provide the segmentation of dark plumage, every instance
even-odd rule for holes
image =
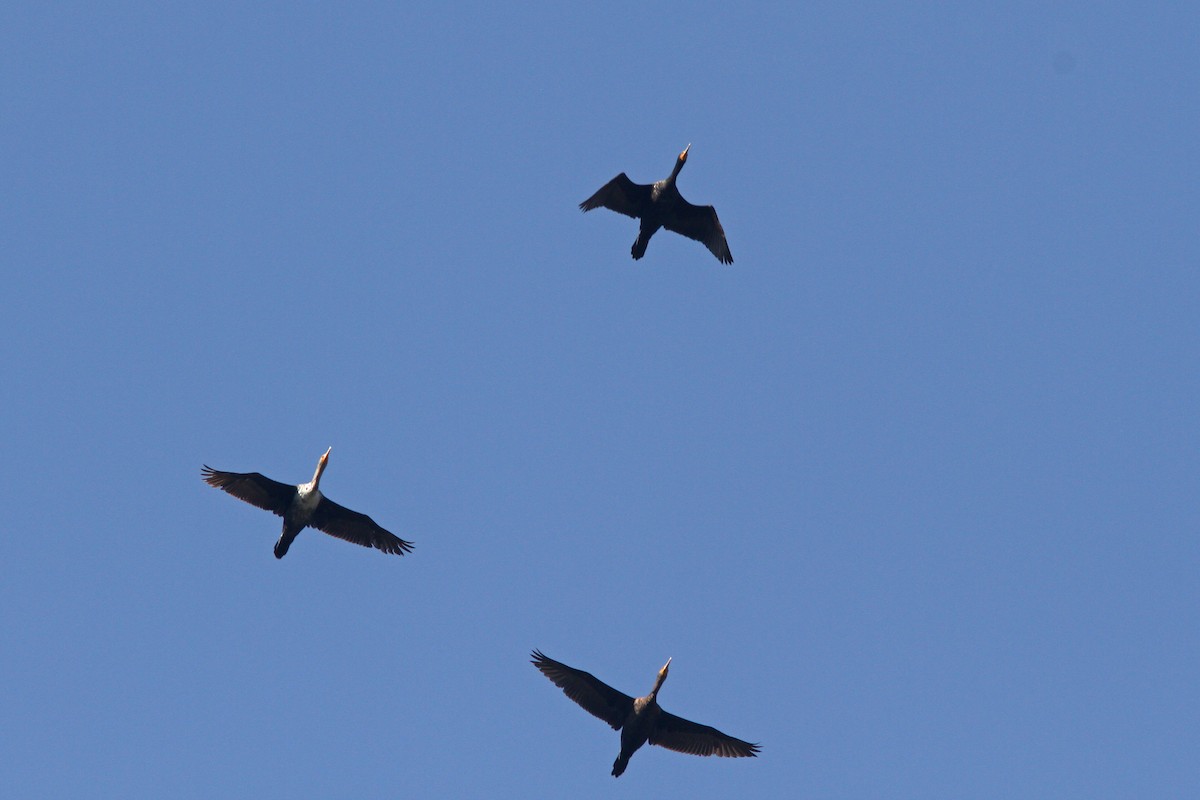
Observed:
[[[632,257],[636,260],[644,256],[650,238],[662,227],[703,243],[721,263],[732,264],[733,260],[720,222],[713,206],[695,206],[686,201],[676,188],[676,179],[687,158],[690,143],[678,157],[675,167],[667,178],[651,185],[635,184],[623,173],[618,175],[579,206],[584,212],[603,207],[640,220],[639,234],[632,247]]]
[[[286,554],[292,542],[304,527],[309,526],[341,539],[391,554],[402,555],[412,550],[413,544],[399,538],[382,528],[366,515],[350,510],[323,496],[318,487],[321,476],[328,462],[330,448],[320,457],[312,482],[296,486],[277,482],[258,473],[234,473],[215,470],[205,465],[202,469],[202,477],[205,482],[253,505],[283,517],[282,533],[274,548],[275,557],[281,558]]]
[[[731,737],[712,727],[685,720],[661,709],[655,698],[667,676],[671,659],[659,670],[653,689],[647,697],[632,698],[610,687],[590,674],[553,660],[536,650],[532,651],[532,663],[571,699],[587,711],[621,732],[621,750],[611,769],[615,778],[624,772],[631,756],[646,742],[679,752],[702,756],[755,757],[761,746]]]

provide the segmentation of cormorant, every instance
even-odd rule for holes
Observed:
[[[366,515],[350,510],[330,500],[320,492],[318,485],[328,460],[330,448],[319,459],[312,481],[298,486],[277,482],[258,473],[234,473],[215,470],[205,465],[202,469],[202,477],[205,482],[253,505],[283,517],[282,533],[274,548],[275,557],[281,558],[286,554],[292,542],[304,527],[310,526],[341,539],[364,546],[373,547],[390,554],[402,555],[412,550],[413,544],[399,538],[382,528]]]
[[[684,200],[676,187],[676,178],[687,159],[690,144],[679,154],[674,168],[668,177],[651,185],[635,184],[624,173],[619,174],[581,204],[580,208],[585,212],[602,206],[617,212],[640,220],[639,234],[632,247],[632,257],[636,260],[644,256],[650,238],[662,227],[701,242],[723,263],[732,264],[733,260],[720,222],[713,206],[695,206]]]
[[[680,752],[702,756],[755,757],[761,746],[731,737],[712,727],[688,721],[662,710],[657,701],[657,695],[667,675],[671,658],[659,671],[650,695],[634,699],[610,687],[590,674],[550,659],[535,649],[532,653],[532,663],[570,698],[587,711],[621,732],[621,750],[611,769],[615,778],[624,772],[631,756],[646,742]]]

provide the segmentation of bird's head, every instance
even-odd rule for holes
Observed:
[[[679,155],[678,160],[682,163],[686,163],[687,157],[688,152],[690,148],[690,142],[685,148]]]
[[[668,660],[658,672],[656,678],[654,686],[651,692],[651,697],[656,697],[659,690],[663,684],[668,674],[671,658],[668,658]]]
[[[333,448],[329,447],[325,453],[320,457],[317,465],[313,480],[313,486],[316,487],[328,463],[329,454]]]

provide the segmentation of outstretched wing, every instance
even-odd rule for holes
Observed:
[[[701,242],[723,263],[732,265],[733,261],[726,239],[724,231],[713,206],[694,206],[681,198],[662,225],[669,230]]]
[[[389,554],[402,555],[412,550],[413,543],[403,540],[379,526],[368,516],[348,509],[323,496],[308,524],[313,527],[335,537],[367,547],[373,547]]]
[[[592,196],[579,205],[584,212],[603,207],[634,218],[640,217],[651,202],[651,185],[636,184],[629,179],[625,173],[621,173],[602,187]]]
[[[743,757],[755,757],[761,746],[731,737],[710,726],[698,724],[681,718],[662,710],[648,737],[649,743],[684,753],[702,756]]]
[[[620,729],[633,709],[633,699],[602,682],[589,673],[568,666],[547,657],[538,650],[534,650],[531,655],[533,664],[571,699],[591,714],[603,720],[615,729]]]
[[[283,516],[295,496],[296,486],[278,482],[268,478],[259,473],[238,473],[219,471],[204,465],[202,469],[202,477],[205,482],[228,493],[241,500],[279,515]]]

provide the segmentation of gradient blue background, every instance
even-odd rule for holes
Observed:
[[[435,797],[1172,798],[1200,792],[1200,559],[1196,501],[1200,478],[1200,147],[1200,12],[1190,3],[545,4],[267,3],[9,4],[1,13],[0,416],[5,532],[0,539],[0,778],[9,797]],[[608,775],[619,736],[570,702],[527,663],[531,647],[641,695],[668,656],[676,659],[660,699],[666,709],[765,746],[759,760],[699,759],[646,747],[618,782]],[[323,490],[417,545],[399,559],[305,532],[281,563],[271,556],[279,520],[203,485],[200,464],[301,483],[332,444]],[[736,263],[724,268],[698,243],[661,233],[639,263],[628,258],[636,223],[576,205],[621,170],[640,183],[661,179],[690,141],[683,196],[718,208]]]

